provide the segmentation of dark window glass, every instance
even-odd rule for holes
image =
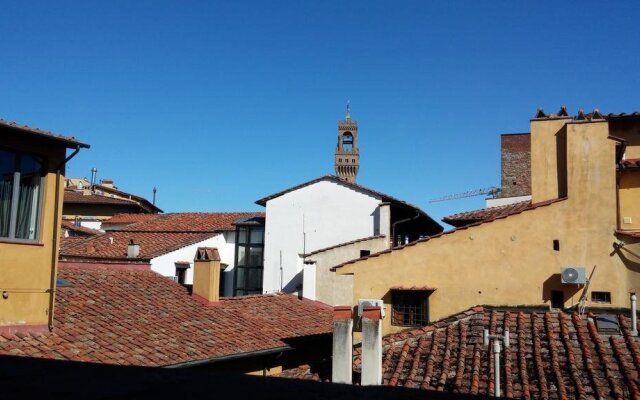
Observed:
[[[237,227],[236,231],[235,272],[234,295],[239,296],[251,294],[262,294],[263,255],[264,229],[262,226],[249,226],[247,227]]]
[[[406,326],[411,327],[427,325],[429,323],[428,312],[428,297],[431,292],[425,291],[418,291],[398,290],[392,292],[392,325],[397,326]]]
[[[593,291],[595,292],[591,292],[591,300],[594,302],[611,303],[611,293],[609,292],[597,292]]]
[[[360,256],[361,258],[367,256],[371,255],[370,254],[370,250],[360,250]]]
[[[42,158],[31,155],[18,153],[0,149],[0,238],[37,240],[40,205],[40,192],[42,181],[43,162]]]

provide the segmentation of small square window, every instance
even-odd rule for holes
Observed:
[[[415,327],[424,326],[429,323],[428,310],[428,298],[431,292],[420,290],[394,290],[392,293],[392,325],[397,326]]]
[[[564,295],[562,291],[551,290],[551,307],[554,308],[559,309],[563,309],[564,307]]]
[[[560,249],[560,243],[558,239],[554,239],[556,240],[553,240],[553,250],[555,251],[559,251]]]
[[[371,250],[360,250],[360,258],[367,256],[369,256],[371,252],[369,251]]]
[[[592,292],[591,293],[591,301],[595,302],[604,303],[611,303],[611,293],[609,292],[598,292],[594,291]]]

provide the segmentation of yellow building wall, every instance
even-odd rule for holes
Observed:
[[[561,192],[563,188],[559,184],[559,177],[558,166],[559,156],[562,163],[565,159],[564,148],[560,147],[557,152],[556,150],[558,142],[562,142],[566,136],[564,131],[565,125],[571,119],[563,118],[557,119],[531,120],[531,180],[532,202],[536,203],[565,196]]]
[[[577,304],[583,291],[581,286],[561,284],[559,274],[562,266],[584,266],[588,276],[595,267],[589,290],[611,292],[612,307],[629,307],[629,290],[640,286],[640,264],[622,260],[619,253],[615,251],[616,209],[615,142],[609,138],[607,123],[566,123],[567,199],[502,219],[450,233],[443,236],[341,267],[336,272],[340,274],[353,274],[354,287],[353,305],[361,298],[383,298],[387,317],[382,321],[385,333],[407,328],[391,326],[391,287],[433,287],[437,289],[429,298],[430,320],[436,320],[479,304],[506,305],[531,305],[550,304],[550,290],[563,290],[566,307]],[[550,174],[544,171],[547,181],[541,190],[546,191],[545,197],[550,196],[555,189]],[[554,251],[553,240],[559,240],[560,250]],[[552,126],[549,130],[562,130],[557,126]],[[587,301],[587,306],[601,305]]]
[[[27,325],[47,325],[49,315],[51,267],[57,268],[58,251],[57,238],[54,246],[54,227],[61,225],[62,191],[65,177],[61,174],[59,179],[60,191],[56,194],[56,172],[48,172],[44,180],[43,195],[41,202],[41,213],[39,238],[36,243],[14,242],[0,239],[0,300],[0,326]],[[50,170],[64,160],[64,149],[59,147],[53,148],[30,141],[28,146],[19,140],[9,141],[9,148],[47,155],[46,163]],[[55,215],[54,208],[57,195],[59,202],[59,214]]]
[[[622,230],[640,230],[640,170],[630,170],[628,171],[622,171],[620,175],[619,184],[620,218],[619,225]],[[625,223],[625,217],[630,218],[631,222],[629,223]]]

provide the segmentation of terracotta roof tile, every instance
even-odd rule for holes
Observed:
[[[489,329],[491,334],[500,334],[509,329],[511,346],[503,348],[501,368],[501,391],[507,398],[541,399],[561,398],[568,399],[602,398],[638,398],[640,394],[638,376],[640,369],[640,338],[631,335],[630,319],[624,315],[617,315],[622,335],[602,335],[590,317],[545,310],[484,307],[476,307],[423,328],[383,337],[383,385],[439,390],[456,393],[492,396],[495,391],[492,347],[483,344],[483,329]],[[282,376],[302,379],[329,380],[330,368],[306,365],[283,372]],[[359,376],[361,363],[361,347],[354,348],[354,377]]]
[[[494,207],[471,211],[468,211],[444,217],[442,221],[451,225],[458,227],[481,221],[490,220],[519,213],[532,207],[531,201],[524,201],[507,205]]]
[[[82,192],[75,191],[71,190],[64,190],[64,203],[71,204],[104,204],[127,205],[134,206],[138,204],[132,200],[113,197],[101,195],[93,193],[87,194],[86,195]]]
[[[618,168],[621,169],[640,168],[640,158],[636,158],[632,159],[627,159],[621,160],[618,164]]]
[[[209,308],[192,299],[182,286],[151,271],[131,270],[112,270],[108,268],[88,268],[60,267],[59,277],[69,281],[72,286],[57,289],[54,328],[53,333],[0,334],[0,354],[38,357],[112,364],[148,366],[163,366],[257,351],[288,347],[285,339],[303,336],[329,334],[332,328],[333,311],[330,307],[313,302],[304,301],[290,295],[261,295],[223,300]]]
[[[151,218],[122,228],[121,231],[138,232],[211,232],[236,231],[233,222],[242,217],[265,217],[265,212],[224,212],[220,213],[202,212],[188,212],[184,213],[170,213],[159,215],[155,218]]]
[[[155,218],[159,215],[157,214],[137,214],[130,213],[126,214],[117,214],[106,220],[102,222],[102,225],[115,224],[123,224],[139,222]]]
[[[75,245],[64,246],[64,251],[61,251],[61,257],[66,259],[83,258],[102,259],[106,258],[115,259],[127,258],[127,247],[131,240],[140,245],[139,258],[144,259],[154,258],[186,246],[203,241],[225,231],[234,231],[233,222],[240,217],[253,216],[265,216],[260,212],[233,212],[231,213],[180,213],[156,214],[139,222],[130,224],[115,231],[110,231]]]
[[[73,244],[67,244],[61,248],[60,255],[61,259],[87,258],[96,259],[126,259],[128,247],[131,240],[136,244],[140,245],[139,259],[151,259],[189,245],[203,241],[215,235],[215,233],[189,232],[127,232],[117,231],[104,233]]]

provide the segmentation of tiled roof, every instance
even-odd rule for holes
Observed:
[[[636,168],[640,168],[640,158],[635,158],[633,159],[626,159],[622,160],[618,163],[618,167],[621,169]]]
[[[623,230],[616,230],[616,233],[622,235],[624,235],[635,238],[640,238],[640,231],[636,230],[631,231]]]
[[[235,231],[234,221],[242,217],[265,217],[265,212],[228,212],[218,213],[196,212],[189,212],[185,213],[171,213],[159,215],[155,218],[151,218],[134,224],[128,225],[119,230],[133,232],[209,232]]]
[[[139,259],[150,259],[205,240],[212,237],[221,232],[234,231],[235,227],[231,224],[238,218],[246,216],[264,216],[264,213],[252,212],[232,212],[230,213],[180,213],[156,214],[139,222],[127,225],[115,231],[110,231],[73,246],[65,246],[64,251],[61,251],[61,257],[67,259],[85,258],[98,259],[119,259],[126,258],[128,246],[131,240],[140,245]]]
[[[0,354],[113,364],[145,366],[163,366],[240,354],[289,347],[286,339],[305,336],[331,334],[333,314],[331,307],[319,303],[301,300],[291,295],[264,295],[227,299],[211,306],[204,306],[190,297],[182,286],[151,271],[135,270],[114,270],[107,268],[78,268],[60,266],[59,277],[69,282],[71,287],[57,288],[53,333],[0,333]]]
[[[63,228],[68,230],[73,231],[83,236],[91,236],[104,233],[102,231],[80,226],[75,225],[73,222],[67,220],[63,220],[62,222],[62,226]]]
[[[570,118],[577,121],[590,120],[610,120],[631,119],[640,118],[640,112],[624,113],[614,113],[602,114],[597,108],[586,114],[581,108],[575,116],[571,116],[568,112],[566,106],[561,106],[559,112],[555,114],[551,113],[547,115],[542,108],[539,107],[533,119],[541,119]]]
[[[616,317],[621,329],[621,335],[605,335],[599,332],[593,320],[573,314],[527,309],[501,309],[479,306],[420,329],[388,336],[383,339],[383,384],[387,385],[490,396],[494,395],[494,375],[492,346],[483,345],[483,330],[488,328],[491,334],[502,334],[507,328],[510,333],[510,347],[503,347],[501,363],[501,394],[508,398],[541,399],[582,399],[639,398],[640,338],[631,335],[629,318],[620,314]],[[315,372],[307,366],[285,372],[284,376],[308,379],[325,380],[331,376],[320,368]],[[361,347],[354,349],[354,377],[359,375],[361,364]]]
[[[124,199],[91,193],[86,195],[81,192],[70,190],[64,190],[64,203],[73,204],[104,204],[125,205],[134,206],[138,205],[136,202],[128,199]]]
[[[335,266],[331,268],[331,271],[335,271],[338,269],[347,265],[356,263],[371,258],[377,257],[381,255],[397,251],[400,251],[408,247],[443,237],[446,235],[450,235],[462,230],[471,229],[481,226],[483,224],[492,222],[498,219],[506,218],[527,211],[542,207],[548,206],[566,200],[566,196],[565,198],[554,199],[533,204],[529,207],[523,210],[515,212],[511,214],[498,215],[486,220],[479,221],[458,227],[456,229],[443,232],[437,235],[432,236],[416,240],[407,244],[393,248],[374,253],[357,259],[351,260]]]
[[[519,213],[532,207],[531,201],[525,201],[517,203],[471,211],[464,212],[444,217],[442,221],[451,225],[458,227],[481,221],[490,220]]]
[[[65,136],[51,132],[42,130],[25,125],[21,125],[11,121],[0,119],[0,127],[10,128],[19,131],[19,132],[58,142],[69,148],[87,148],[91,147],[87,144],[79,142],[76,138]]]
[[[137,214],[130,213],[126,214],[118,214],[114,215],[109,219],[102,222],[102,225],[109,224],[125,224],[138,222],[143,221],[154,218],[158,216],[157,214]]]
[[[163,212],[162,210],[149,201],[143,197],[121,191],[115,188],[103,185],[95,185],[95,190],[98,192],[104,192],[116,195],[117,197],[124,198],[131,200],[137,203],[144,209],[151,213],[159,213]]]
[[[89,258],[94,259],[126,259],[128,247],[131,240],[136,244],[140,245],[139,259],[150,259],[205,240],[217,234],[210,232],[138,232],[114,231],[95,236],[75,244],[66,245],[60,249],[60,257],[64,259]]]

